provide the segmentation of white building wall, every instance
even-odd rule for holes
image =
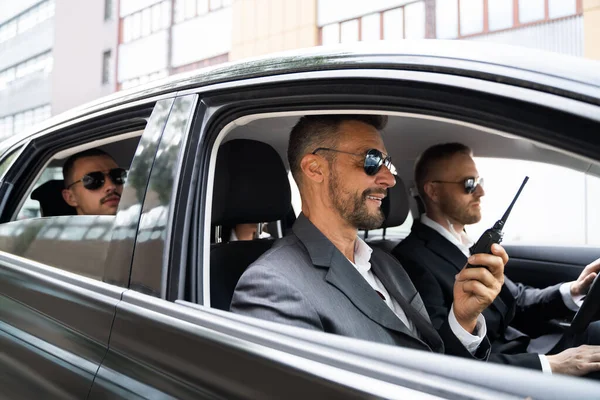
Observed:
[[[468,40],[485,41],[490,42],[521,46],[576,56],[583,56],[584,48],[584,41],[583,20],[583,16],[574,16],[568,18],[516,29],[487,34],[465,39]]]

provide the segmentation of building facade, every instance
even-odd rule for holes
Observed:
[[[252,0],[21,0],[0,2],[0,139],[18,133],[50,116],[107,94],[177,73],[239,59],[299,48],[361,41],[419,39],[475,40],[524,46],[578,56],[600,59],[600,0]]]
[[[54,26],[55,4],[54,0],[23,0],[18,2],[2,2],[0,8],[0,140],[22,131],[26,128],[49,117],[51,113],[51,78],[54,62],[52,50],[54,45]]]

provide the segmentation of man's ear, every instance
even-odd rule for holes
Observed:
[[[69,206],[73,207],[77,207],[78,205],[74,195],[70,189],[63,189],[62,191],[62,195],[64,200]]]
[[[438,199],[438,192],[437,187],[434,183],[430,182],[426,182],[424,185],[424,191],[429,200],[433,202],[433,203],[437,203]],[[422,200],[425,202],[425,199]]]
[[[323,172],[325,167],[323,158],[313,154],[306,154],[302,159],[300,165],[302,171],[305,177],[308,179],[319,183],[323,182],[325,176]]]

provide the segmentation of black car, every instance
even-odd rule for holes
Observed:
[[[260,209],[294,181],[274,179],[270,168],[258,169],[242,190],[218,179],[217,156],[221,144],[238,138],[268,144],[281,159],[285,175],[290,176],[285,154],[290,130],[301,115],[317,113],[377,113],[390,117],[383,139],[407,188],[411,187],[414,158],[425,148],[438,142],[459,141],[470,145],[478,156],[537,162],[567,168],[587,180],[600,178],[600,63],[516,48],[461,42],[408,42],[389,46],[321,48],[217,66],[118,93],[53,118],[34,130],[0,144],[0,397],[13,399],[190,398],[339,398],[566,399],[600,397],[600,385],[589,379],[566,377],[384,345],[276,324],[229,313],[228,306],[237,280],[248,265],[286,233],[300,210],[296,196],[283,205],[277,220],[262,218]],[[102,148],[129,172],[116,216],[78,216],[62,199],[62,165],[68,156],[89,148]],[[585,265],[600,256],[600,245],[512,244],[508,240],[505,247],[511,258],[505,272],[514,280],[538,287],[575,279]],[[253,214],[252,223],[268,223],[269,238],[230,244],[226,225],[244,212]],[[407,231],[388,227],[385,238],[382,231],[364,234],[373,244],[391,248]],[[593,193],[587,193],[586,233],[600,225]],[[574,200],[568,209],[554,210],[548,219],[566,218],[582,205]],[[242,211],[229,205],[233,197],[246,199],[253,209]],[[409,192],[409,220],[419,212]],[[557,185],[567,191],[576,183],[558,180]],[[526,212],[520,216],[516,206],[511,219],[527,218]],[[252,190],[267,181],[269,190]],[[509,187],[505,195],[511,198],[517,188]],[[246,158],[259,161],[261,154],[250,154]],[[544,199],[544,187],[533,188]],[[568,322],[556,322],[566,330]],[[489,217],[499,219],[501,210]]]

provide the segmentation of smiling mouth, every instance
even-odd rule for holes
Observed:
[[[380,206],[384,197],[372,196],[368,195],[370,196],[367,196],[367,200],[375,201],[376,202],[377,202]]]

